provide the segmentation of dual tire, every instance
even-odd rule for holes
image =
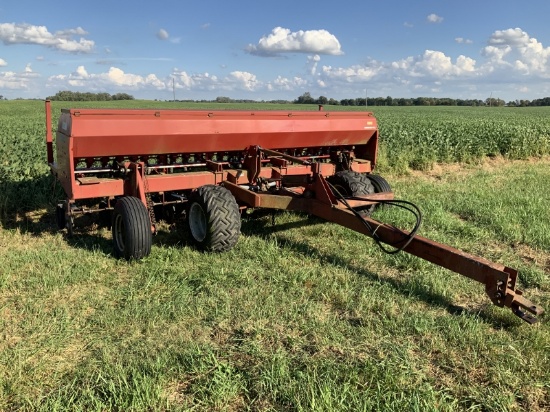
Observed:
[[[212,185],[205,185],[192,192],[187,203],[187,228],[192,242],[200,249],[212,252],[222,252],[227,251],[234,247],[240,235],[241,223],[239,208],[233,195],[226,189],[220,186]],[[152,237],[151,222],[149,212],[145,206],[137,197],[126,196],[117,200],[114,207],[112,223],[113,251],[116,257],[128,260],[138,260],[150,255],[152,244]]]
[[[187,210],[187,227],[191,240],[199,249],[211,252],[224,252],[233,248],[237,242],[240,235],[241,223],[240,213],[238,205],[232,194],[224,187],[213,185],[205,185],[192,192],[189,198]]]
[[[215,185],[205,185],[192,192],[187,203],[187,227],[190,239],[199,249],[211,252],[224,252],[233,248],[236,244],[240,235],[241,225],[240,211],[237,202],[231,193],[223,187]],[[147,208],[137,197],[126,196],[119,199],[114,206],[112,225],[113,245],[115,256],[129,260],[137,260],[150,255],[152,244],[152,234],[150,217]],[[327,179],[333,187],[337,196],[363,196],[375,193],[391,191],[391,187],[385,179],[378,175],[370,175],[349,171],[341,171]],[[366,216],[374,210],[375,204],[359,208],[358,212]]]
[[[374,193],[391,192],[391,188],[388,182],[383,177],[379,175],[359,173],[353,171],[345,170],[337,173],[327,179],[332,186],[336,196],[352,197],[357,196],[367,196]],[[356,209],[361,215],[366,216],[370,215],[377,205],[368,205]]]

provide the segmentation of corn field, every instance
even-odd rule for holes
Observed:
[[[486,157],[501,156],[512,159],[521,159],[550,155],[550,108],[424,107],[369,107],[377,117],[380,131],[379,170],[406,173],[409,169],[428,170],[436,163],[476,162]],[[46,163],[44,102],[40,101],[21,101],[0,101],[0,199],[0,217],[16,210],[27,210],[47,205],[52,199],[52,180]],[[126,101],[122,102],[53,102],[52,107],[53,118],[52,127],[56,127],[61,107],[181,108],[204,108],[206,106],[192,103],[177,103],[146,101]],[[210,103],[209,108],[261,110],[303,110],[307,105],[241,104],[222,104]],[[326,107],[325,110],[343,110],[344,107]],[[318,106],[311,106],[310,110],[316,110]],[[353,110],[366,110],[354,106]]]
[[[477,107],[473,108],[457,107],[427,107],[391,108],[374,108],[379,124],[381,139],[382,163],[394,169],[404,171],[409,168],[423,170],[430,169],[434,163],[475,162],[487,157],[501,156],[511,159],[521,159],[544,156],[550,154],[550,108],[495,108]]]

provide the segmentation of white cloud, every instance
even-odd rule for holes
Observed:
[[[185,71],[177,69],[174,69],[171,79],[172,77],[175,81],[175,87],[178,88],[188,90],[196,90],[200,91],[209,90],[213,90],[217,88],[219,84],[218,76],[213,76],[206,72],[201,74],[189,74]]]
[[[0,67],[3,66],[7,66],[7,62],[3,59],[0,58]]]
[[[518,28],[513,29],[511,28],[506,30],[498,30],[494,32],[488,42],[489,44],[497,47],[501,45],[522,46],[530,41],[529,35],[525,32]]]
[[[309,72],[312,76],[313,75],[316,73],[319,60],[320,62],[320,57],[317,53],[316,55],[310,56],[308,56],[307,61],[309,68]]]
[[[456,63],[453,63],[451,58],[440,51],[426,50],[422,56],[419,56],[407,62],[408,63],[404,68],[409,71],[410,74],[424,77],[425,76],[436,78],[444,78],[460,76],[474,71],[476,62],[472,59],[462,55],[458,57]]]
[[[161,28],[157,33],[157,38],[161,40],[167,40],[169,38],[169,34],[166,30]]]
[[[427,16],[427,21],[430,23],[440,23],[444,20],[443,17],[439,16],[436,14],[433,13]]]
[[[339,55],[343,54],[340,43],[334,35],[325,30],[316,30],[292,32],[288,29],[280,27],[275,27],[269,35],[263,37],[259,40],[257,45],[250,44],[245,50],[251,54],[265,56],[272,56],[287,53],[309,53],[335,55]]]
[[[373,61],[364,66],[358,65],[342,68],[334,68],[330,66],[323,66],[321,73],[324,79],[327,79],[341,81],[348,83],[363,83],[371,80],[381,73],[384,69],[383,65]]]
[[[473,41],[469,39],[466,39],[461,37],[457,37],[456,39],[455,37],[455,42],[459,44],[473,44]]]
[[[0,72],[0,89],[21,90],[28,90],[35,89],[31,85],[33,80],[38,78],[41,76],[37,73],[34,73],[31,68],[29,63],[27,64],[23,72],[18,73],[11,71],[4,72]]]
[[[422,92],[456,95],[461,91],[470,96],[474,93],[483,93],[482,90],[505,90],[512,95],[527,90],[538,90],[538,93],[547,93],[550,76],[550,49],[520,29],[509,29],[494,32],[478,57],[462,55],[454,57],[437,50],[426,50],[420,55],[410,56],[391,62],[382,62],[370,61],[363,65],[354,65],[346,67],[338,67],[324,66],[315,82],[319,87],[326,87],[339,95],[353,93],[359,87],[369,87],[369,91],[379,90],[381,96],[396,90],[402,95],[408,92],[412,95]],[[466,39],[461,39],[462,44],[469,44]]]
[[[88,77],[88,73],[84,66],[79,66],[76,71],[76,75],[82,78],[84,78]]]
[[[266,85],[268,91],[293,91],[300,88],[304,87],[308,84],[307,80],[300,77],[294,77],[290,79],[280,76],[279,75],[276,79]]]
[[[9,71],[7,72],[0,72],[0,88],[5,89],[26,89],[26,84],[15,72]]]
[[[68,75],[61,75],[51,76],[48,80],[48,86],[53,87],[62,87],[68,85],[75,87],[85,87],[90,90],[94,91],[115,89],[120,90],[139,90],[151,88],[154,89],[165,89],[167,84],[159,79],[153,73],[146,76],[128,73],[116,67],[110,67],[107,73],[90,74],[84,66],[79,66],[76,71]]]
[[[177,37],[171,37],[169,33],[164,29],[160,28],[156,35],[156,37],[160,40],[167,40],[172,43],[177,44],[179,44],[181,40],[181,38]]]
[[[39,45],[70,53],[91,53],[95,45],[94,41],[85,39],[81,37],[78,41],[72,38],[75,36],[82,36],[88,33],[80,27],[58,31],[52,34],[48,30],[46,26],[37,26],[24,23],[19,24],[11,23],[0,23],[0,39],[5,45],[24,44],[30,44]]]
[[[489,60],[489,64],[486,67],[488,71],[493,71],[500,68],[515,70],[524,74],[528,74],[545,78],[550,78],[550,47],[545,47],[535,38],[530,37],[527,33],[519,28],[510,29],[504,30],[499,30],[494,32],[490,38],[487,46],[483,48],[482,53]]]
[[[249,91],[256,91],[262,87],[262,83],[257,79],[256,75],[248,72],[240,71],[233,71],[224,80],[225,87],[228,87],[232,89],[242,90]]]
[[[471,73],[475,71],[476,60],[473,59],[462,55],[460,55],[457,59],[456,63],[456,67],[458,70],[458,74],[465,73]]]
[[[368,86],[370,93],[385,95],[392,93],[397,89],[402,96],[408,92],[413,95],[421,91],[435,93],[443,92],[450,86],[454,87],[461,86],[465,80],[477,79],[476,61],[469,57],[461,55],[454,60],[440,51],[426,50],[423,54],[416,56],[411,56],[392,62],[386,63],[372,60],[363,65],[355,65],[347,67],[338,67],[324,66],[315,82],[318,87],[328,94],[353,96],[353,93],[364,93],[364,89]]]
[[[171,75],[161,79],[154,74],[144,76],[125,72],[118,67],[111,67],[107,72],[95,74],[91,73],[83,66],[78,66],[75,71],[67,75],[61,74],[48,78],[48,88],[80,88],[90,91],[103,91],[107,92],[120,91],[171,91],[173,86],[177,89],[189,90],[195,92],[218,92],[222,91],[249,92],[256,92],[261,90],[278,89],[283,89],[285,81],[281,79],[273,86],[266,84],[259,80],[255,74],[244,71],[234,71],[223,78],[208,73],[190,74],[185,71],[176,68]],[[293,85],[303,83],[296,79],[294,82],[290,81],[286,82],[289,89]]]
[[[511,47],[506,45],[506,46],[497,47],[493,46],[486,46],[482,51],[482,55],[486,57],[490,60],[495,63],[505,63],[503,58],[512,51]]]
[[[445,78],[461,76],[475,71],[476,60],[462,55],[458,57],[454,64],[451,58],[440,51],[426,50],[421,56],[411,57],[390,63],[393,70],[401,72],[401,75],[416,77]]]
[[[241,71],[234,71],[224,78],[220,78],[207,72],[199,74],[189,74],[176,68],[172,76],[175,81],[176,88],[197,91],[239,91],[254,92],[264,87],[263,83],[257,79],[256,75],[249,72]],[[166,80],[167,87],[171,88],[172,80]]]
[[[89,34],[82,28],[78,27],[74,29],[69,29],[57,31],[55,34],[56,37],[65,38],[65,39],[69,39],[74,36],[78,35],[81,36]]]

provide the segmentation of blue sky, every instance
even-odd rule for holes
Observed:
[[[471,0],[361,1],[302,1],[298,0],[254,1],[135,0],[55,1],[0,0],[0,95],[9,98],[43,98],[62,90],[116,93],[125,92],[138,98],[166,100],[173,98],[174,90],[177,99],[214,99],[219,96],[260,100],[293,100],[307,91],[314,97],[324,96],[337,99],[356,97],[411,97],[426,96],[484,100],[490,96],[506,100],[533,99],[550,96],[550,1]]]

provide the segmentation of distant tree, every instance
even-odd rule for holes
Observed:
[[[529,105],[532,106],[550,106],[550,97],[546,97],[541,99],[536,99],[532,101]]]
[[[486,105],[492,107],[501,107],[505,105],[505,101],[501,99],[497,98],[493,98],[491,97],[486,99]]]
[[[280,104],[290,104],[291,102],[287,100],[277,99],[279,100],[271,100],[267,101],[267,103]]]
[[[315,99],[311,96],[310,92],[305,92],[305,93],[297,98],[294,102],[294,103],[301,104],[313,104],[315,103]]]
[[[112,100],[134,100],[134,98],[133,96],[126,93],[118,93],[112,96],[111,97]]]
[[[400,98],[398,99],[397,99],[399,107],[400,106],[408,106],[412,105],[412,103],[411,99]]]
[[[106,101],[111,100],[111,95],[107,93],[99,93],[96,95],[96,99],[99,101]]]
[[[317,101],[318,104],[324,105],[328,103],[328,98],[324,96],[320,96]]]
[[[228,97],[222,96],[218,96],[215,100],[215,102],[220,103],[230,103],[232,100]]]

